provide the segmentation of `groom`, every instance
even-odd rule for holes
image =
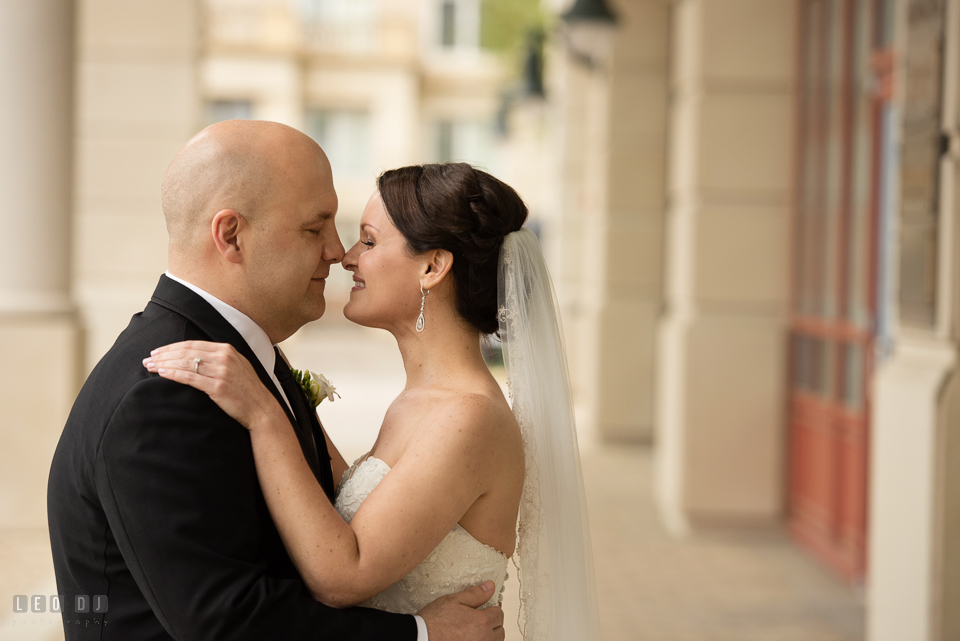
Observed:
[[[187,144],[168,169],[161,191],[169,238],[169,268],[143,312],[136,315],[88,378],[72,410],[53,459],[48,488],[49,528],[66,638],[130,641],[159,639],[198,640],[397,640],[402,641],[503,640],[502,610],[474,610],[491,598],[491,584],[439,599],[415,617],[362,608],[334,609],[312,600],[285,550],[258,484],[248,432],[219,409],[206,394],[148,373],[140,363],[155,347],[188,339],[229,342],[250,361],[297,431],[303,454],[329,497],[335,489],[326,444],[316,418],[273,346],[325,312],[324,289],[330,266],[344,257],[334,220],[338,204],[327,159],[321,149],[305,135],[275,122],[229,121],[210,126]]]

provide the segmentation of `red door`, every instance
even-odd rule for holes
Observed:
[[[798,186],[795,207],[795,242],[789,407],[789,524],[795,538],[849,581],[860,580],[865,570],[867,461],[869,428],[867,385],[872,369],[876,310],[877,223],[880,204],[883,116],[890,99],[889,0],[801,0],[801,83],[799,97],[799,143]]]

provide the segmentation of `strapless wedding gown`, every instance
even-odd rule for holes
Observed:
[[[499,551],[478,541],[458,523],[428,556],[406,576],[380,593],[358,605],[396,613],[414,614],[439,597],[478,585],[484,581],[491,580],[496,584],[494,595],[484,607],[500,604],[504,582],[507,577],[508,558]],[[368,455],[354,463],[342,476],[334,506],[344,519],[349,523],[363,502],[389,472],[391,468],[381,460]]]

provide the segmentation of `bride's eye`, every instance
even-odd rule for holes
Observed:
[[[375,244],[374,243],[372,240],[368,241],[361,240],[360,242],[365,245],[371,247]]]

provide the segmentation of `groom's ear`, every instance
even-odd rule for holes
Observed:
[[[238,237],[244,221],[238,212],[228,209],[218,211],[211,223],[211,232],[218,250],[224,258],[230,262],[239,263],[241,259]]]
[[[424,267],[424,272],[421,278],[421,285],[425,290],[434,288],[441,282],[449,272],[452,267],[453,259],[452,253],[446,250],[440,249],[427,251],[423,256],[425,260]]]

